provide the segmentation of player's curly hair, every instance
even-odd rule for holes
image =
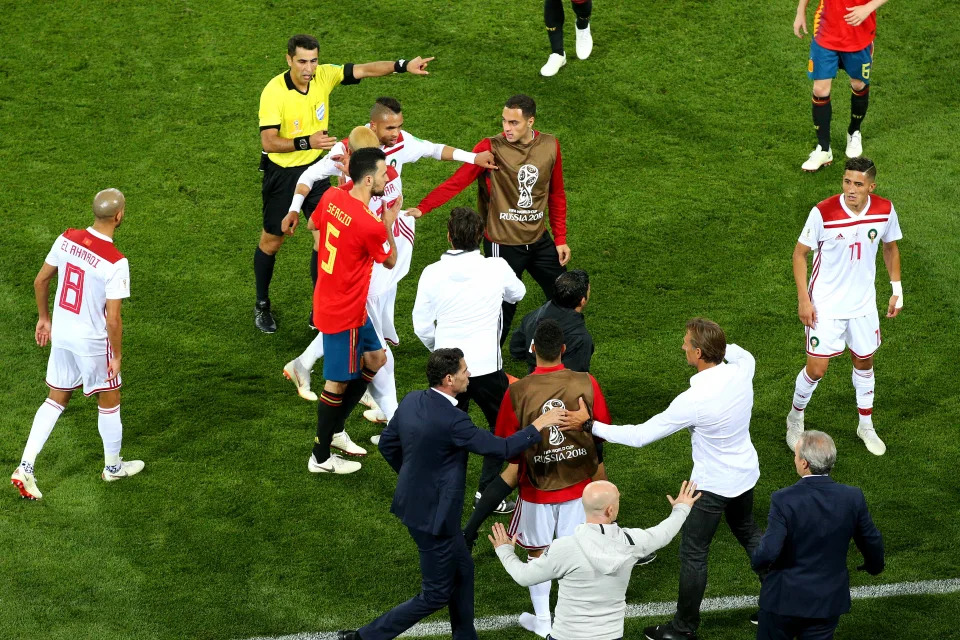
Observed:
[[[446,375],[455,375],[459,372],[460,366],[460,362],[464,356],[462,350],[458,348],[439,348],[432,352],[428,360],[426,369],[428,384],[432,387],[441,386]]]
[[[310,51],[319,49],[319,42],[315,37],[304,34],[299,34],[289,38],[287,45],[287,53],[291,56],[295,55],[297,47]]]
[[[845,166],[845,171],[852,171],[864,173],[869,180],[874,181],[876,177],[877,171],[875,164],[872,160],[863,156],[851,158],[846,161]]]
[[[466,251],[477,251],[484,229],[484,224],[482,219],[476,211],[469,207],[457,207],[452,210],[447,225],[450,239],[454,249]]]
[[[536,116],[536,103],[531,97],[524,94],[517,94],[507,99],[504,106],[509,109],[520,109],[524,117],[528,118]]]
[[[554,362],[560,358],[562,354],[564,343],[564,336],[563,331],[559,324],[554,320],[550,319],[544,319],[539,322],[536,328],[533,339],[533,344],[537,358],[546,362]]]
[[[563,273],[557,277],[554,284],[554,294],[551,300],[558,306],[570,309],[575,309],[588,294],[589,286],[589,277],[586,271],[579,269]]]
[[[701,351],[701,358],[707,363],[720,364],[725,356],[726,344],[726,338],[723,329],[716,323],[710,320],[698,317],[690,320],[686,323],[686,329],[690,336],[690,342],[692,347]]]

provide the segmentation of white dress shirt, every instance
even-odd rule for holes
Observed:
[[[690,388],[677,396],[666,410],[640,425],[613,426],[600,423],[594,423],[593,434],[608,441],[636,447],[644,446],[685,428],[690,428],[694,464],[691,479],[700,489],[729,498],[735,497],[754,487],[759,477],[759,466],[757,453],[750,439],[749,428],[753,402],[752,382],[756,362],[750,353],[734,344],[728,344],[726,351],[725,362],[697,373],[690,380]]]
[[[427,266],[421,274],[413,313],[414,332],[431,352],[439,348],[461,348],[472,376],[486,375],[502,369],[500,338],[502,326],[501,308],[503,302],[516,303],[525,295],[525,287],[504,259],[495,257],[485,258],[478,250],[468,252],[453,249],[443,254],[440,261]]]

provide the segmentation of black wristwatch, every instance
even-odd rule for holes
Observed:
[[[581,426],[582,431],[588,434],[592,435],[593,428],[594,424],[594,420],[591,418],[584,422]]]

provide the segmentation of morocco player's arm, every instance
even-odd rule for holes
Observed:
[[[453,175],[429,193],[416,207],[423,215],[441,206],[457,195],[474,181],[486,170],[482,166],[471,164],[463,164]],[[493,151],[488,138],[484,138],[473,149],[473,153],[488,152]]]
[[[551,229],[558,252],[561,265],[565,265],[570,260],[570,251],[567,244],[566,229],[566,217],[567,205],[563,179],[562,160],[559,141],[556,142],[556,157],[550,181],[548,200],[548,215]]]
[[[889,242],[884,242],[882,249],[884,262],[890,278],[891,283],[900,283],[901,275],[899,248],[895,240]],[[891,318],[898,315],[903,306],[902,301],[902,289],[899,295],[895,294],[891,296],[888,305],[887,317]]]
[[[807,257],[812,248],[798,241],[792,256],[793,270],[798,298],[798,315],[802,323],[808,327],[815,328],[816,320],[816,311],[809,296],[807,285]]]
[[[35,339],[38,346],[46,346],[50,340],[51,330],[51,319],[49,307],[49,284],[57,273],[57,266],[44,262],[34,281],[35,295],[38,311],[38,321],[35,332]]]
[[[112,381],[119,375],[120,371],[122,340],[121,299],[111,299],[107,298],[105,306],[106,326],[109,347],[108,356],[108,372],[107,382]]]

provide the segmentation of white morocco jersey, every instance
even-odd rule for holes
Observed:
[[[845,205],[841,194],[820,202],[811,211],[798,241],[816,251],[807,291],[820,319],[848,319],[864,316],[877,311],[875,283],[877,251],[881,242],[893,242],[903,238],[895,209],[890,201],[875,195],[869,196],[866,207],[858,216]]]
[[[441,161],[444,145],[420,139],[405,131],[401,130],[397,142],[392,146],[380,146],[381,150],[385,152],[388,165],[394,167],[398,174],[402,173],[403,164],[416,162],[421,159],[428,156]]]
[[[106,355],[108,351],[105,310],[106,300],[122,299],[130,296],[128,260],[116,249],[111,239],[91,228],[85,230],[69,229],[59,236],[45,259],[45,263],[58,268],[58,284],[52,318],[51,345],[82,356]]]

